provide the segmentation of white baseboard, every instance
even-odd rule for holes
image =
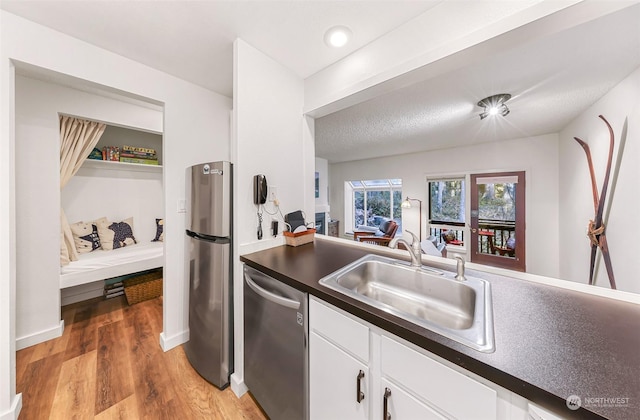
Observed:
[[[1,414],[0,415],[0,420],[17,420],[19,416],[22,406],[22,397],[21,393],[15,396],[12,403],[11,408],[7,411]]]
[[[22,337],[16,338],[16,351],[47,341],[51,339],[57,338],[61,336],[64,330],[64,322],[65,321],[61,320],[58,326]]]
[[[186,342],[189,340],[189,330],[186,330],[174,335],[171,337],[167,337],[163,331],[159,337],[159,342],[161,347],[165,352]]]
[[[243,378],[241,378],[235,373],[231,375],[230,380],[231,389],[238,398],[242,397],[248,390]]]

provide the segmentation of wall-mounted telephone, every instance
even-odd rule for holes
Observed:
[[[254,176],[254,204],[258,205],[266,203],[267,197],[267,181],[265,175],[260,174]]]

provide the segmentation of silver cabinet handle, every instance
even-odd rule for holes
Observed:
[[[275,294],[264,289],[259,286],[251,279],[247,273],[245,273],[245,279],[248,286],[256,293],[260,296],[272,302],[285,307],[297,310],[300,306],[300,302],[282,297]]]
[[[391,415],[388,410],[388,401],[391,395],[391,391],[389,388],[385,388],[385,390],[383,398],[383,420],[389,420],[391,419]]]
[[[365,395],[361,390],[361,380],[364,378],[365,374],[362,370],[359,370],[359,372],[357,376],[357,402],[360,404],[365,397]]]

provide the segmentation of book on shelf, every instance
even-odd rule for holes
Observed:
[[[151,154],[156,154],[156,150],[151,148],[136,147],[132,146],[124,145],[122,149],[124,151],[131,152],[135,152]]]
[[[146,159],[136,158],[124,157],[120,156],[120,162],[129,163],[143,164],[150,165],[159,165],[159,163],[157,159]]]
[[[119,161],[120,148],[115,146],[105,146],[102,150],[102,159],[108,161]]]
[[[120,157],[135,158],[157,160],[157,155],[155,154],[149,154],[137,152],[128,152],[122,151],[124,152],[120,152]]]
[[[92,151],[90,153],[87,158],[89,159],[98,160],[103,160],[103,152],[99,149],[94,147]]]

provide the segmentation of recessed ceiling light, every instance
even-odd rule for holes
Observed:
[[[480,118],[483,119],[489,116],[493,116],[497,115],[506,116],[510,111],[505,103],[511,98],[511,94],[498,94],[485,98],[478,102],[477,106],[484,108],[484,111],[480,114]]]
[[[324,41],[328,46],[338,48],[343,46],[347,44],[352,34],[351,30],[344,26],[335,26],[326,31],[324,37]]]

